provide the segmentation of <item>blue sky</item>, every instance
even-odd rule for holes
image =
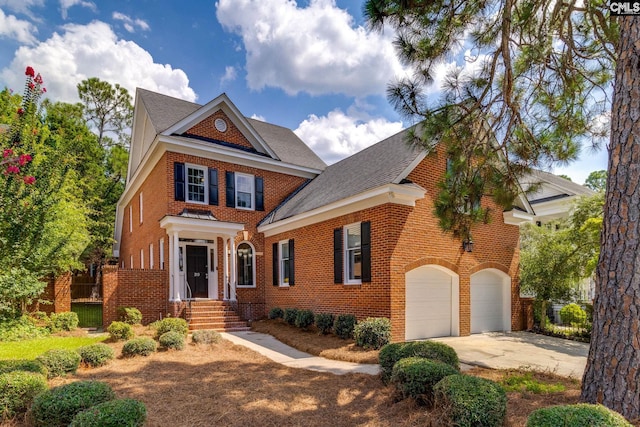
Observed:
[[[0,0],[0,85],[20,91],[24,83],[24,69],[29,64],[43,75],[50,99],[77,102],[76,83],[93,76],[124,86],[133,94],[137,86],[203,104],[225,91],[243,114],[292,129],[326,161],[332,163],[396,132],[407,126],[388,103],[385,96],[386,83],[405,72],[392,49],[393,32],[373,33],[366,29],[361,15],[362,0],[258,0],[176,1]],[[584,152],[580,162],[554,170],[582,183],[591,170],[606,169],[606,150],[595,153]]]

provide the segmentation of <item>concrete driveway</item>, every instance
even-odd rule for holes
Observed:
[[[513,332],[509,333],[492,333],[478,334],[465,337],[445,337],[432,340],[446,343],[455,349],[461,362],[465,364],[494,368],[514,368],[527,367],[537,370],[549,371],[561,375],[581,379],[585,368],[589,348],[588,344],[526,332]]]

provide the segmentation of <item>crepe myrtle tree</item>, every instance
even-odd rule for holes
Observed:
[[[611,16],[604,0],[366,0],[364,7],[365,17],[373,28],[393,27],[397,34],[395,45],[402,60],[414,70],[414,75],[389,85],[388,97],[397,110],[419,123],[413,130],[411,142],[432,151],[436,143],[442,144],[450,160],[448,171],[442,182],[436,202],[436,211],[442,227],[459,235],[468,234],[472,224],[485,218],[477,199],[490,193],[498,203],[508,208],[518,191],[517,179],[533,168],[544,168],[576,159],[583,144],[598,145],[608,138],[609,155],[601,248],[597,269],[592,340],[582,386],[582,401],[603,404],[631,419],[640,419],[640,293],[640,274],[636,274],[640,259],[640,117],[637,110],[640,90],[640,18],[633,16]],[[429,97],[425,89],[434,79],[437,66],[457,58],[457,63],[450,67],[440,97]]]

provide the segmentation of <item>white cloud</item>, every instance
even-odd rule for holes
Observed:
[[[264,116],[260,115],[258,115],[254,113],[254,114],[251,115],[251,118],[259,121],[266,122],[266,120]]]
[[[67,19],[68,15],[68,9],[74,6],[80,6],[88,8],[95,12],[98,9],[95,3],[89,1],[77,0],[60,0],[61,14],[63,19]]]
[[[48,92],[47,96],[54,101],[78,102],[76,86],[79,82],[90,77],[95,77],[114,83],[118,83],[134,95],[136,86],[194,102],[196,96],[184,71],[172,68],[169,64],[156,64],[148,52],[132,41],[118,39],[108,24],[98,21],[85,25],[68,24],[62,27],[63,34],[54,33],[51,38],[32,47],[21,46],[16,52],[10,66],[0,71],[0,79],[8,87],[18,90],[24,86],[24,68],[29,65],[42,74]]]
[[[144,31],[149,31],[150,27],[147,22],[141,19],[134,19],[122,13],[118,12],[113,12],[112,17],[115,20],[123,22],[123,25],[126,30],[131,33],[135,32],[136,27]]]
[[[38,41],[33,34],[37,33],[37,28],[30,22],[18,19],[12,15],[6,15],[1,8],[0,11],[0,38],[7,38],[14,39],[23,44],[32,45]]]
[[[36,7],[40,7],[44,5],[44,0],[0,0],[0,7],[3,7],[16,13],[20,13],[32,17],[31,8]]]
[[[383,94],[389,81],[404,72],[392,46],[393,31],[386,29],[384,33],[370,32],[359,26],[355,26],[352,16],[337,7],[334,0],[310,0],[307,7],[298,7],[295,1],[287,0],[219,0],[216,4],[216,16],[224,28],[241,36],[246,54],[247,82],[251,89],[258,90],[268,87],[281,88],[291,96],[303,91],[313,95],[332,93],[342,93],[354,96],[363,96],[371,94]]]
[[[231,66],[226,66],[225,69],[225,73],[222,78],[221,76],[220,82],[220,84],[222,87],[225,83],[233,81],[237,78],[237,72],[235,67]]]
[[[330,164],[340,160],[401,131],[404,125],[400,122],[390,122],[383,118],[370,118],[367,114],[356,107],[352,107],[347,114],[338,109],[331,111],[325,116],[310,115],[293,131],[307,144],[326,162]]]

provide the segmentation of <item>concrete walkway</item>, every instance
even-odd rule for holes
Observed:
[[[433,339],[449,345],[455,349],[461,362],[470,365],[501,369],[528,367],[537,370],[548,371],[559,375],[581,379],[586,365],[589,344],[526,332],[512,332],[510,333],[489,333],[473,335],[465,337],[446,337]]]
[[[497,369],[520,368],[526,367],[536,370],[548,371],[564,376],[581,379],[585,368],[588,351],[588,344],[525,332],[513,332],[511,333],[489,333],[473,335],[465,337],[451,337],[437,338],[432,340],[448,344],[456,350],[464,370],[472,366],[479,366]],[[337,361],[316,356],[300,351],[282,343],[270,335],[251,331],[221,333],[224,338],[236,344],[245,346],[283,365],[321,372],[328,372],[340,375],[350,373],[363,373],[373,375],[379,374],[379,365],[365,364]]]
[[[333,360],[313,355],[303,352],[284,344],[276,339],[272,336],[266,334],[250,331],[244,331],[240,332],[221,333],[223,338],[236,344],[247,347],[265,356],[274,361],[290,367],[306,369],[321,372],[327,372],[339,375],[351,373],[361,373],[375,375],[379,374],[379,365],[375,364],[360,364]]]

